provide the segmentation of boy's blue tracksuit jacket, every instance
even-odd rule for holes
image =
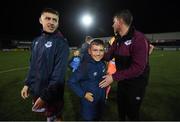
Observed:
[[[106,67],[104,62],[102,61],[98,61],[100,62],[94,61],[91,57],[87,59],[89,60],[84,60],[80,65],[80,66],[72,75],[69,79],[68,82],[68,84],[73,91],[81,98],[81,102],[82,108],[81,113],[82,117],[86,120],[90,120],[95,118],[93,117],[96,116],[98,111],[98,106],[96,106],[100,103],[104,103],[105,99],[105,91],[104,87],[103,89],[99,87],[99,82],[103,80],[102,77],[103,76],[105,75],[106,71]],[[92,103],[88,101],[84,98],[86,92],[91,92],[93,95],[94,100]],[[100,109],[102,108],[99,108]]]
[[[33,97],[41,97],[45,102],[50,103],[58,100],[62,100],[63,96],[64,88],[64,79],[67,66],[69,51],[69,47],[67,42],[60,33],[61,32],[56,32],[51,34],[43,32],[42,35],[34,39],[32,46],[32,50],[30,62],[30,67],[28,75],[25,81],[25,85],[27,85],[28,86]]]

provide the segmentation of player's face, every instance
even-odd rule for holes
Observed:
[[[54,14],[46,12],[47,13],[43,13],[40,18],[39,20],[42,25],[43,29],[43,31],[47,32],[52,33],[58,28],[59,18],[56,14]]]
[[[117,20],[116,16],[113,20],[113,25],[112,26],[114,30],[114,33],[118,33],[120,30],[120,22],[118,18]]]
[[[92,45],[91,48],[88,49],[88,51],[91,56],[95,61],[99,61],[103,58],[104,54],[104,49],[103,45]]]

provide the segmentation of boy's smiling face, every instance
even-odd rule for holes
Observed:
[[[88,51],[91,56],[95,61],[99,61],[103,58],[104,54],[104,46],[102,45],[92,45],[88,50]]]

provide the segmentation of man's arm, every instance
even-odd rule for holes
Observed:
[[[31,51],[30,61],[30,65],[29,68],[30,66],[28,73],[28,74],[24,82],[25,84],[22,89],[21,92],[21,96],[24,100],[25,99],[29,97],[29,85],[31,84],[31,80],[33,72],[32,68],[33,64],[32,59],[32,53]],[[34,40],[31,46],[31,50],[33,50],[35,40]]]
[[[142,74],[148,62],[148,54],[149,56],[148,47],[148,40],[147,42],[146,38],[141,37],[137,37],[135,41],[133,42],[131,52],[132,62],[129,68],[124,70],[120,70],[116,71],[112,76],[114,81],[115,80],[117,81],[121,80],[128,79],[132,78],[137,77]]]
[[[99,87],[103,88],[108,86],[109,85],[113,82],[113,80],[119,81],[121,80],[128,79],[132,78],[137,77],[142,74],[148,62],[148,43],[146,39],[144,38],[137,38],[137,39],[134,43],[132,49],[131,58],[132,56],[132,63],[128,69],[122,70],[117,70],[114,74],[110,75],[108,75],[104,76],[105,79],[99,83]]]

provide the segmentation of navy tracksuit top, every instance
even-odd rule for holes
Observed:
[[[51,102],[58,99],[62,97],[61,92],[63,94],[64,79],[67,66],[69,51],[69,47],[67,42],[60,33],[61,32],[57,32],[50,34],[44,32],[43,34],[35,39],[34,40],[32,46],[32,51],[31,56],[30,67],[28,75],[26,81],[25,79],[25,83],[30,89],[31,94],[35,97],[41,97],[44,101],[49,102]]]
[[[106,72],[106,67],[104,62],[102,61],[98,61],[100,62],[94,61],[91,57],[87,59],[89,60],[84,60],[80,65],[80,66],[72,75],[69,79],[68,82],[68,84],[75,93],[80,97],[84,97],[86,92],[90,92],[93,93],[94,101],[98,100],[101,96],[105,96],[105,89],[100,88],[99,86],[99,82],[102,81],[102,76],[104,76]]]

